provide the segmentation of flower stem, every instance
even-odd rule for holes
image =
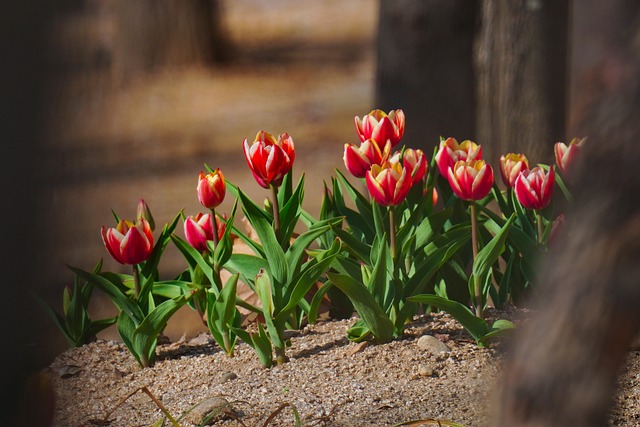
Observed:
[[[218,224],[216,216],[215,208],[212,208],[211,211],[212,220],[213,224],[213,236],[214,248],[217,248],[219,242],[218,231]]]
[[[395,260],[396,258],[396,224],[394,210],[392,205],[389,209],[390,231],[389,237],[392,259]]]
[[[544,234],[543,227],[542,216],[539,211],[540,210],[535,210],[535,214],[536,218],[538,235],[538,241],[539,243],[543,243],[543,232]]]
[[[477,229],[478,229],[476,208],[474,202],[470,202],[470,210],[472,234],[472,245],[473,263],[475,263],[478,253],[478,242]],[[474,283],[475,312],[477,317],[483,317],[483,306],[482,285],[479,277],[475,276],[473,277]]]
[[[139,296],[141,289],[140,280],[140,276],[139,272],[138,265],[133,265],[133,269],[134,287],[134,293],[136,301],[139,297]]]
[[[272,184],[270,186],[272,192],[273,212],[274,220],[273,225],[275,234],[278,241],[280,240],[280,216],[278,200],[278,192],[277,187]]]

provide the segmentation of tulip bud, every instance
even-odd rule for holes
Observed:
[[[567,145],[562,142],[557,142],[554,146],[555,157],[557,166],[563,173],[567,173],[577,157],[586,138],[579,139],[575,138]]]
[[[552,196],[555,178],[553,166],[551,166],[547,172],[539,166],[530,170],[522,171],[515,180],[514,189],[516,196],[521,205],[526,208],[539,210],[548,206]]]
[[[379,146],[384,146],[389,140],[392,147],[398,144],[404,134],[405,122],[405,116],[403,110],[399,109],[390,111],[387,115],[383,110],[375,109],[361,119],[357,115],[355,118],[355,126],[361,142],[371,139],[375,140]]]
[[[226,192],[226,183],[223,175],[220,169],[218,167],[214,172],[205,175],[204,172],[200,172],[198,180],[197,191],[199,202],[205,207],[209,209],[213,209],[221,204],[224,199]]]
[[[260,131],[250,146],[246,137],[243,143],[244,154],[247,162],[257,183],[264,188],[269,188],[271,184],[276,187],[280,186],[285,175],[291,170],[295,157],[295,153],[293,141],[290,135],[286,133],[280,135],[277,140],[274,136],[264,131]]]
[[[208,213],[207,214],[199,213],[194,216],[185,218],[184,229],[186,239],[190,245],[200,252],[207,250],[207,241],[213,241],[214,234],[212,215]],[[219,221],[216,217],[216,229],[218,237],[218,240],[222,239],[226,229],[226,223]]]
[[[454,166],[456,162],[461,161],[482,160],[482,151],[481,146],[470,140],[466,140],[459,144],[455,138],[450,137],[440,142],[439,150],[436,155],[436,163],[442,176],[447,177],[449,168]]]
[[[412,185],[414,185],[418,182],[422,180],[425,176],[427,169],[427,165],[426,158],[422,150],[415,150],[410,148],[403,151],[402,165],[406,168],[408,173],[411,178]]]
[[[139,220],[143,218],[148,222],[151,230],[155,230],[155,222],[150,210],[148,206],[145,201],[142,199],[138,202],[136,220]]]
[[[510,153],[500,157],[500,169],[502,180],[507,187],[512,188],[515,182],[515,180],[521,171],[529,169],[528,160],[523,154]]]
[[[383,166],[373,165],[371,169],[366,175],[366,185],[371,195],[378,204],[385,206],[396,205],[402,202],[406,197],[412,185],[411,178],[408,173],[406,168],[402,167],[399,163],[391,163],[387,162]]]
[[[448,180],[451,187],[455,194],[460,198],[467,201],[477,201],[487,196],[493,185],[494,179],[492,167],[481,160],[462,161],[461,160],[456,162],[454,166],[448,169]]]

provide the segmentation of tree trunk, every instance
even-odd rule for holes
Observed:
[[[377,41],[377,78],[375,107],[386,111],[399,108],[403,109],[407,117],[404,142],[407,146],[431,150],[438,142],[440,137],[454,136],[459,139],[474,139],[475,105],[473,61],[473,41],[476,30],[478,0],[381,0]]]
[[[587,137],[577,168],[572,171],[574,198],[567,212],[567,224],[572,224],[548,255],[540,279],[541,291],[533,319],[519,331],[505,366],[497,422],[498,426],[521,427],[581,426],[586,427],[606,426],[618,375],[640,323],[640,288],[637,283],[640,273],[640,183],[636,170],[640,162],[640,52],[640,9],[634,0],[621,0],[606,5],[635,13],[635,25],[620,27],[620,21],[607,24],[610,29],[632,28],[636,33],[614,36],[618,44],[614,55],[605,48],[600,52],[607,57],[605,64],[590,71],[590,81],[603,83],[591,88],[573,128]],[[595,8],[591,16],[595,22],[603,17]],[[599,33],[600,41],[611,38],[612,33]],[[629,22],[629,14],[618,14],[624,22]]]
[[[147,73],[156,69],[177,66],[202,65],[227,59],[229,54],[229,46],[225,39],[220,17],[221,13],[219,0],[116,0],[115,18],[117,27],[114,54],[113,74],[117,81],[127,81],[137,75]]]
[[[484,0],[482,4],[480,33],[477,43],[475,60],[478,74],[477,142],[483,145],[484,157],[494,165],[500,156],[509,152],[520,152],[526,155],[531,163],[550,163],[553,159],[552,143],[565,139],[566,92],[568,0]]]

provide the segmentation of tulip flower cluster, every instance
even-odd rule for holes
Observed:
[[[338,304],[348,317],[355,312],[360,316],[347,333],[348,339],[384,342],[401,336],[408,321],[424,306],[445,310],[458,319],[480,345],[514,326],[504,320],[487,325],[482,311],[490,305],[520,304],[535,284],[535,267],[551,242],[563,237],[558,231],[567,220],[554,207],[558,186],[568,201],[571,195],[564,182],[579,159],[585,138],[554,144],[556,165],[532,165],[523,153],[507,153],[500,157],[499,168],[503,189],[495,182],[493,167],[484,159],[481,144],[448,136],[435,143],[431,160],[421,149],[402,146],[406,116],[401,108],[387,112],[377,109],[354,119],[358,144],[344,144],[343,160],[349,177],[338,170],[325,187],[318,219],[303,209],[304,173],[294,187],[293,170],[296,152],[291,134],[258,131],[253,141],[242,140],[242,150],[250,172],[258,186],[271,192],[267,202],[256,204],[243,189],[227,181],[220,168],[205,167],[196,180],[195,196],[206,211],[188,215],[181,211],[154,239],[155,222],[148,205],[140,199],[135,220],[116,219],[115,227],[102,227],[101,234],[106,251],[116,262],[132,269],[130,275],[102,271],[102,261],[91,271],[71,267],[77,277],[73,287],[66,290],[63,316],[46,308],[72,345],[81,345],[98,331],[115,323],[124,343],[143,367],[153,365],[157,339],[171,317],[182,305],[192,307],[223,351],[231,357],[238,339],[252,347],[265,367],[286,362],[288,342],[284,331],[317,320],[321,303]],[[109,296],[120,313],[115,318],[92,321],[88,315],[88,300],[95,286]],[[185,270],[169,280],[160,280],[158,264],[169,241],[175,245],[186,262]],[[234,225],[239,205],[251,231],[244,232]],[[257,314],[257,326],[250,332],[242,326],[243,317],[250,313]],[[235,200],[229,215],[216,212],[230,194]],[[183,224],[183,239],[175,231],[180,218]],[[362,184],[364,195],[352,179]],[[243,244],[243,254],[233,250]],[[239,297],[252,292],[251,300]]]

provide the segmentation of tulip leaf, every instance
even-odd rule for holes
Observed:
[[[382,342],[388,342],[393,337],[394,327],[392,322],[371,294],[365,285],[348,276],[332,273],[326,273],[330,281],[347,295],[353,303],[356,310],[377,341]]]
[[[266,259],[254,255],[244,254],[233,254],[230,259],[225,265],[226,269],[233,273],[239,273],[242,279],[242,281],[248,284],[252,284],[256,276],[261,269],[268,270],[268,264]]]
[[[119,310],[124,312],[137,323],[142,322],[144,315],[140,308],[135,301],[127,297],[116,285],[99,274],[93,274],[75,267],[69,266],[70,269],[80,277],[88,281],[93,283],[101,290],[110,297],[111,300]]]
[[[285,254],[285,256],[289,269],[290,276],[294,276],[298,273],[302,258],[305,253],[305,250],[318,238],[330,230],[332,226],[337,226],[342,220],[342,218],[335,218],[316,222],[308,231],[307,231],[298,236]]]
[[[265,256],[269,265],[269,273],[273,276],[274,280],[280,284],[285,284],[288,276],[287,265],[283,250],[275,235],[275,233],[269,221],[262,215],[258,211],[255,206],[241,190],[240,192],[240,198],[243,204],[243,208],[248,219],[256,232],[264,250]]]
[[[258,323],[258,333],[250,333],[241,328],[235,327],[230,328],[235,334],[247,344],[254,349],[260,361],[265,368],[270,368],[273,363],[273,352],[271,342],[266,332],[260,323]]]
[[[345,249],[354,256],[361,261],[365,262],[369,262],[371,254],[371,247],[365,242],[359,239],[355,238],[352,234],[345,230],[339,227],[332,225],[332,231],[343,241],[345,245]]]
[[[215,283],[214,278],[214,274],[213,269],[207,260],[205,260],[202,254],[196,249],[187,242],[178,236],[172,234],[171,239],[179,250],[183,255],[186,259],[190,260],[198,266],[211,284]]]
[[[157,267],[171,236],[177,225],[183,213],[178,213],[171,223],[164,226],[161,234],[158,238],[148,259],[144,262],[142,270],[141,269],[142,276],[150,280],[157,270]],[[141,293],[148,292],[149,283],[143,283]]]
[[[504,245],[508,235],[509,230],[516,216],[513,214],[501,229],[478,253],[473,265],[473,275],[482,278],[486,277],[491,267],[498,259],[498,258],[504,250]]]
[[[184,295],[175,299],[167,300],[160,304],[146,316],[142,323],[136,328],[133,334],[132,340],[141,357],[145,356],[151,366],[155,357],[155,349],[157,342],[157,338],[160,333],[165,327],[170,317],[181,307],[188,301]]]
[[[281,231],[280,242],[289,242],[292,236],[301,213],[301,206],[304,196],[304,173],[300,178],[300,179],[295,191],[293,193],[288,199],[280,200],[279,203],[281,207],[280,211]],[[284,193],[282,187],[278,193],[279,196]],[[287,175],[291,175],[290,171]]]
[[[304,265],[304,267],[299,275],[296,279],[294,284],[284,295],[285,306],[281,308],[277,314],[276,323],[283,322],[289,314],[301,301],[305,297],[309,291],[331,264],[340,250],[340,244],[337,239],[329,250],[324,251]]]
[[[317,321],[320,308],[321,304],[325,298],[328,291],[334,284],[330,281],[326,281],[313,295],[310,305],[309,311],[307,314],[308,321],[312,324]]]
[[[209,330],[216,341],[224,351],[229,355],[235,346],[236,334],[230,334],[230,325],[239,327],[241,318],[236,308],[236,293],[239,274],[235,273],[230,277],[218,295],[210,290],[207,293],[207,322]]]
[[[466,306],[458,302],[450,300],[435,295],[423,294],[409,297],[407,301],[418,303],[427,304],[445,311],[457,320],[472,336],[476,341],[480,341],[489,331],[488,326],[484,320],[474,315],[472,311]]]

